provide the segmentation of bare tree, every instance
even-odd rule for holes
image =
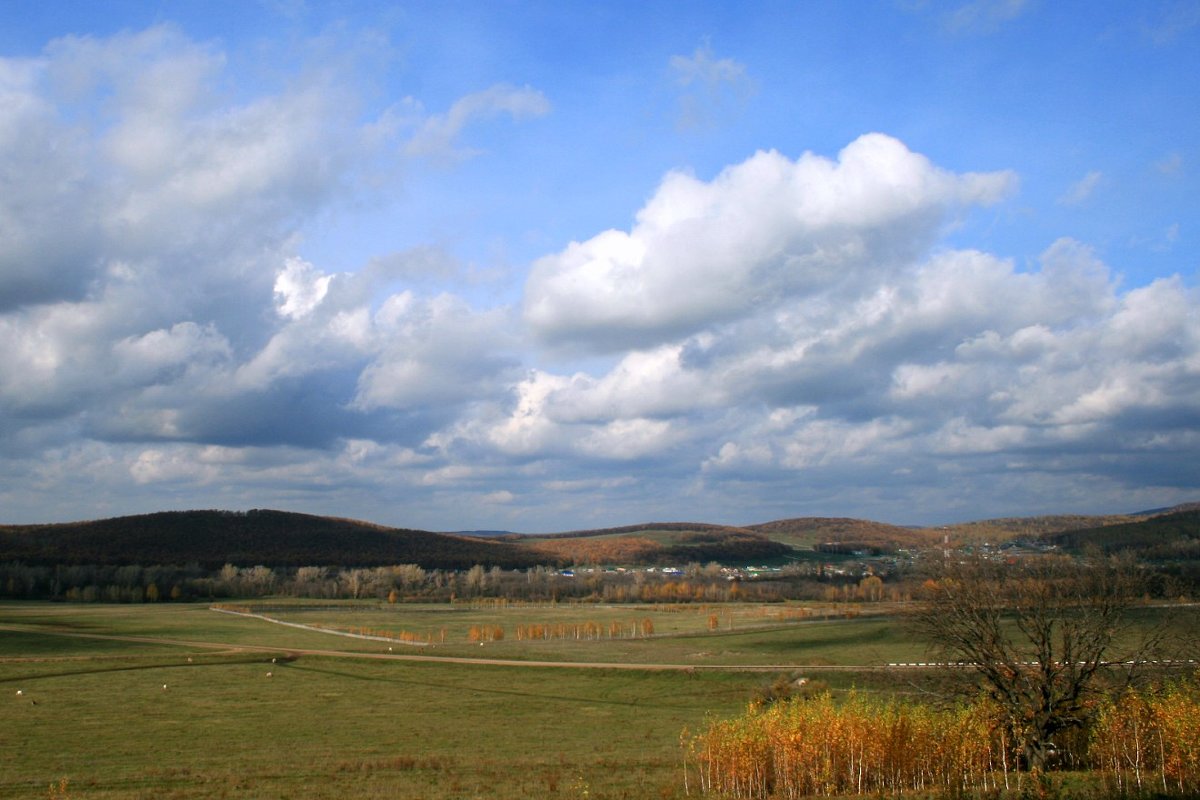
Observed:
[[[354,600],[364,596],[368,588],[371,576],[371,571],[363,568],[342,569],[338,575],[339,583],[344,584],[346,590]]]
[[[485,586],[486,580],[486,572],[482,565],[476,564],[469,569],[466,574],[465,579],[467,587],[475,594],[480,594]]]
[[[393,571],[402,588],[409,589],[414,589],[419,587],[425,582],[426,576],[426,571],[417,564],[403,564],[393,567]]]
[[[323,592],[327,569],[319,566],[306,566],[297,568],[293,584],[293,592],[299,596],[317,596],[317,592]]]
[[[913,626],[942,657],[973,669],[987,694],[1004,709],[1012,738],[1027,769],[1044,767],[1054,735],[1085,724],[1103,671],[1118,666],[1122,671],[1112,673],[1119,681],[1127,682],[1151,645],[1153,637],[1136,637],[1127,614],[1141,593],[1137,572],[1131,562],[1097,557],[1082,561],[1056,556],[1039,556],[1008,563],[977,558],[958,561],[948,559],[923,587],[925,601],[913,618]]]

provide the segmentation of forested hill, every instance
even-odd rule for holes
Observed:
[[[657,522],[604,529],[576,531],[557,534],[509,537],[512,542],[542,554],[543,564],[611,564],[678,565],[716,561],[725,564],[765,563],[784,559],[794,552],[789,544],[774,541],[765,535],[748,529],[701,523],[670,523]]]
[[[185,564],[193,561],[211,570],[223,565],[284,567],[317,566],[366,567],[413,563],[425,568],[467,569],[476,564],[506,568],[603,563],[649,564],[681,564],[719,560],[725,563],[748,563],[780,558],[792,549],[749,531],[712,526],[657,524],[650,527],[676,529],[673,536],[650,539],[632,533],[648,526],[631,526],[626,536],[611,536],[615,531],[584,532],[579,539],[512,535],[485,537],[392,528],[361,521],[270,510],[210,511],[177,511],[63,524],[0,526],[0,562],[21,562],[40,566],[69,565]]]
[[[799,547],[811,547],[828,552],[849,552],[860,550],[883,552],[894,552],[899,548],[921,548],[935,545],[941,542],[941,532],[933,529],[908,528],[875,521],[849,518],[805,517],[780,520],[747,526],[751,530],[764,534],[773,540]]]
[[[212,570],[224,565],[286,567],[315,566],[368,567],[415,563],[427,569],[467,569],[476,564],[512,569],[541,565],[565,566],[594,564],[671,565],[717,561],[726,565],[783,562],[799,550],[835,553],[849,551],[894,552],[898,549],[936,546],[946,537],[955,546],[985,538],[994,542],[1037,537],[1070,550],[1091,544],[1110,551],[1134,548],[1145,558],[1190,559],[1200,558],[1200,511],[1190,510],[1150,517],[1043,517],[993,521],[919,530],[863,520],[832,518],[791,519],[743,527],[690,523],[655,523],[551,535],[472,536],[393,528],[362,521],[271,510],[231,511],[209,510],[168,512],[62,524],[0,526],[0,561],[42,566],[67,565],[182,565],[194,562]]]
[[[242,511],[175,511],[65,524],[0,526],[0,561],[21,561],[31,564],[182,564],[194,561],[211,570],[227,563],[278,567],[316,565],[369,566],[416,563],[428,568],[466,569],[478,563],[511,568],[535,565],[537,559],[526,550],[507,543],[415,530],[395,529],[359,521],[269,510]]]
[[[1059,532],[1042,536],[1043,541],[1071,550],[1079,550],[1089,547],[1096,547],[1106,552],[1133,551],[1143,558],[1161,560],[1180,560],[1200,558],[1200,510],[1186,510],[1159,515],[1143,521]]]

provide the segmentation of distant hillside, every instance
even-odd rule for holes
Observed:
[[[930,529],[904,527],[867,520],[839,518],[807,517],[782,520],[747,526],[748,529],[765,535],[772,540],[796,547],[839,551],[868,550],[886,552],[893,552],[901,548],[918,548],[936,545],[942,541],[942,532]]]
[[[977,544],[984,542],[1000,543],[1017,539],[1034,539],[1058,532],[1098,528],[1135,522],[1145,518],[1135,515],[1044,515],[1027,517],[1000,518],[941,526],[937,530],[949,536],[952,545]]]
[[[916,549],[939,546],[946,540],[954,547],[985,542],[1001,543],[1017,539],[1035,539],[1059,532],[1098,529],[1144,521],[1148,515],[1162,512],[1145,512],[1141,514],[1115,515],[1048,515],[991,519],[924,528],[910,528],[862,519],[813,517],[788,519],[747,526],[749,530],[763,533],[773,540],[797,547],[839,551],[868,550],[879,552],[893,552],[900,548]],[[1166,511],[1181,511],[1199,504],[1187,504]]]
[[[1200,502],[1188,502],[1169,507],[1147,510],[1135,513],[1134,516],[1144,517],[1151,516],[1155,516],[1185,511],[1195,511],[1200,510]]]
[[[34,565],[77,564],[180,564],[195,562],[211,570],[226,564],[282,567],[329,565],[365,567],[412,563],[428,568],[465,569],[475,564],[508,568],[591,563],[646,565],[717,561],[739,563],[777,559],[792,550],[755,532],[718,526],[665,523],[543,536],[484,532],[468,535],[391,528],[361,521],[268,510],[240,512],[210,511],[167,512],[64,524],[0,526],[0,561],[19,561]]]
[[[360,521],[269,510],[168,512],[62,524],[0,526],[0,561],[42,565],[186,564],[193,561],[211,570],[229,562],[239,566],[378,566],[413,563],[429,568],[465,569],[477,564],[507,568],[574,564],[669,565],[716,561],[727,564],[750,564],[777,561],[795,553],[796,548],[832,552],[894,552],[899,549],[938,546],[948,536],[952,545],[1041,538],[1072,550],[1090,543],[1107,550],[1134,548],[1149,558],[1200,558],[1200,511],[1190,504],[1161,515],[1053,516],[996,519],[932,528],[909,528],[861,519],[811,517],[781,520],[742,527],[695,523],[652,523],[538,536],[491,531],[455,534],[393,528]]]
[[[749,529],[706,523],[666,522],[651,522],[599,529],[585,529],[543,534],[513,534],[520,539],[534,541],[602,537],[609,537],[650,533],[705,533],[731,531],[746,533]]]
[[[246,512],[212,511],[165,512],[85,522],[45,525],[0,526],[0,561],[21,561],[31,564],[182,564],[194,561],[211,570],[224,564],[280,566],[334,565],[367,567],[413,562],[428,568],[468,568],[476,563],[506,567],[533,566],[536,562],[528,552],[507,543],[413,530],[395,529],[364,522],[269,510],[254,510]]]
[[[649,523],[598,530],[576,531],[550,535],[513,537],[512,541],[539,554],[546,562],[560,564],[618,564],[681,565],[693,562],[704,563],[715,561],[727,564],[765,562],[779,559],[792,552],[791,546],[773,541],[759,533],[745,529],[701,523]]]
[[[1078,551],[1090,546],[1099,548],[1105,552],[1133,551],[1141,558],[1153,560],[1185,560],[1200,559],[1200,509],[1165,514],[1134,522],[1051,533],[1041,537],[1042,541],[1073,551]]]

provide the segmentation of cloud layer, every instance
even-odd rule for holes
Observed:
[[[604,230],[536,259],[515,288],[518,303],[482,302],[456,282],[452,259],[432,248],[380,255],[355,271],[336,271],[301,256],[302,233],[377,172],[390,174],[412,157],[458,161],[473,152],[458,142],[468,125],[501,113],[519,122],[552,111],[540,90],[503,84],[461,97],[444,114],[364,117],[342,76],[325,70],[253,97],[230,96],[224,55],[165,26],[105,39],[62,38],[36,58],[0,60],[0,446],[0,504],[15,521],[91,516],[166,507],[283,505],[430,527],[569,527],[668,516],[750,522],[803,512],[924,521],[1005,511],[1162,503],[1200,486],[1200,325],[1196,290],[1174,276],[1130,288],[1082,242],[1059,238],[1032,265],[948,244],[947,231],[1019,191],[1013,172],[952,172],[883,133],[863,134],[834,156],[759,151],[709,177],[668,172],[625,230]],[[1063,202],[1082,202],[1099,182],[1090,173]],[[734,69],[704,50],[685,66]]]

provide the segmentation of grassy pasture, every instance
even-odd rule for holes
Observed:
[[[492,608],[439,605],[303,606],[269,606],[272,618],[303,624],[327,626],[343,630],[356,626],[396,633],[404,630],[432,637],[437,646],[412,650],[431,654],[528,660],[597,661],[648,664],[661,663],[703,665],[799,664],[803,665],[882,664],[921,656],[922,646],[905,640],[894,621],[879,617],[839,618],[832,607],[732,604],[665,606],[643,605],[584,605],[570,604]],[[569,626],[593,621],[604,633],[598,638],[557,637],[545,640],[518,640],[516,630],[521,625]],[[632,629],[644,619],[653,624],[654,636],[610,637],[607,632],[611,622]],[[481,645],[468,639],[471,626],[500,626],[505,638]],[[386,650],[386,645],[374,643],[351,646]],[[713,616],[718,627],[708,629]]]
[[[355,797],[423,798],[514,797],[670,797],[678,795],[679,734],[684,727],[699,728],[707,713],[736,714],[766,677],[757,673],[571,669],[405,662],[351,657],[303,655],[293,661],[271,648],[343,650],[383,655],[386,644],[331,636],[213,612],[202,606],[85,606],[0,603],[0,700],[6,708],[0,732],[0,797],[46,797],[51,783],[66,777],[69,796],[90,798]],[[540,651],[532,642],[524,657],[622,661],[624,652],[607,646],[638,644],[645,662],[669,662],[689,634],[629,642],[558,642],[553,650]],[[384,612],[350,608],[307,612],[296,606],[289,614],[363,626]],[[490,611],[462,610],[465,625],[528,610]],[[437,608],[405,607],[393,613],[439,616]],[[780,642],[786,628],[757,633]],[[712,637],[714,641],[751,635],[736,632]],[[744,643],[725,647],[749,657]]]
[[[741,712],[755,688],[775,678],[776,672],[583,669],[387,660],[387,643],[338,637],[210,611],[201,605],[89,606],[0,603],[0,798],[47,797],[49,784],[66,777],[68,796],[93,798],[377,798],[681,797],[679,737],[685,726],[697,731],[709,713],[727,717]],[[936,674],[822,670],[819,665],[881,664],[922,659],[923,649],[887,618],[816,621],[778,620],[750,605],[734,609],[734,630],[707,631],[707,613],[630,606],[473,609],[467,607],[341,604],[316,607],[294,602],[272,605],[272,616],[298,622],[418,630],[423,625],[446,625],[456,640],[438,648],[395,648],[397,653],[576,662],[706,665],[766,664],[807,665],[800,670],[837,688],[922,692],[937,687]],[[651,615],[658,635],[646,639],[515,641],[510,632],[516,623],[597,620],[602,613],[626,620]],[[471,624],[500,624],[509,629],[505,640],[480,646],[464,640]],[[1181,633],[1197,630],[1195,610],[1178,623]],[[291,658],[280,650],[345,651]]]
[[[42,796],[48,783],[67,776],[73,795],[102,798],[155,797],[408,797],[541,796],[587,783],[595,796],[644,797],[671,785],[679,729],[697,725],[708,708],[736,710],[745,695],[744,676],[700,676],[686,685],[663,674],[597,672],[581,682],[576,674],[497,667],[430,664],[400,664],[305,657],[284,665],[229,656],[208,658],[185,667],[147,659],[109,661],[97,671],[21,666],[19,684],[39,705],[14,701],[0,738],[0,797]]]

